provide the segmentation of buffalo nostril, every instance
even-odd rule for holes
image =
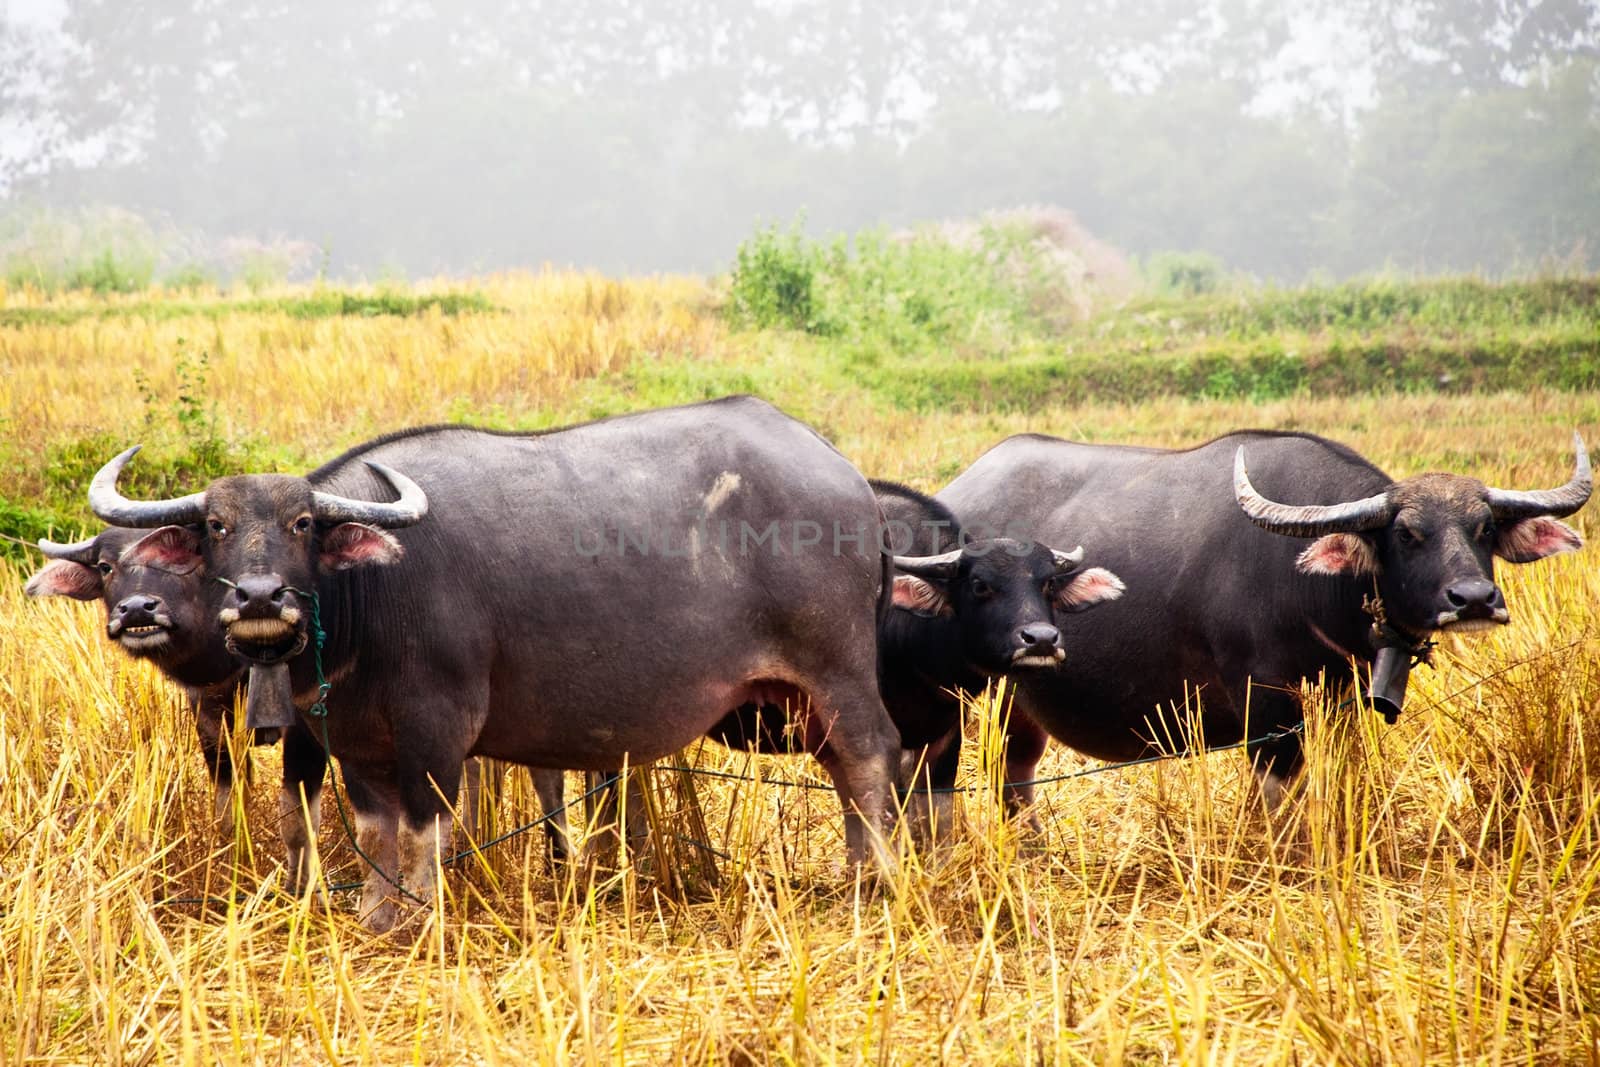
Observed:
[[[160,601],[152,598],[145,601],[143,605],[144,610],[154,612],[160,605]]]
[[[1039,625],[1025,627],[1020,630],[1018,635],[1024,647],[1054,646],[1057,642],[1060,633],[1054,626]]]
[[[279,613],[283,610],[285,599],[289,590],[277,575],[251,575],[240,579],[235,586],[236,594],[241,611],[262,615]]]
[[[1493,582],[1478,579],[1454,584],[1445,591],[1446,598],[1453,608],[1459,609],[1473,607],[1493,606],[1500,598],[1499,590]]]

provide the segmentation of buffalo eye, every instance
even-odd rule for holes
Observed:
[[[1419,546],[1425,538],[1420,532],[1409,526],[1397,526],[1396,530],[1398,542],[1405,547],[1412,548]]]
[[[1485,521],[1480,523],[1475,533],[1475,539],[1481,542],[1488,542],[1494,540],[1495,536],[1495,529],[1492,521]]]
[[[985,581],[981,577],[973,576],[970,581],[970,589],[973,595],[980,598],[987,598],[993,594],[993,588]]]
[[[98,572],[103,576],[108,576],[113,572],[114,568],[112,564],[108,561],[103,560],[98,562],[97,567]]]
[[[308,515],[302,515],[295,520],[292,525],[292,529],[294,533],[302,535],[309,533],[313,524],[312,518]]]
[[[227,525],[219,519],[213,518],[208,521],[208,527],[213,539],[220,540],[226,537],[229,531]]]

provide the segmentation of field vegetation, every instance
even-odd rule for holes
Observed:
[[[280,894],[274,753],[258,753],[237,840],[219,840],[189,718],[175,690],[104,642],[99,607],[22,598],[21,579],[39,556],[9,541],[0,612],[0,1049],[9,1062],[341,1062],[1600,1063],[1600,574],[1586,552],[1501,572],[1514,625],[1483,637],[1447,639],[1395,728],[1331,690],[1311,692],[1308,770],[1287,812],[1266,818],[1237,751],[1084,775],[1093,763],[1055,748],[1044,765],[1042,841],[1019,836],[990,803],[1003,690],[975,699],[957,834],[877,889],[848,879],[836,802],[808,760],[758,760],[708,744],[644,774],[651,842],[619,875],[586,882],[549,871],[535,831],[461,862],[405,937],[371,939],[354,924],[349,893],[301,902]],[[1313,430],[1351,443],[1396,476],[1444,468],[1519,487],[1565,480],[1572,428],[1600,443],[1600,279],[1582,276],[1507,282],[1383,279],[1293,290],[1257,290],[1225,277],[1161,293],[1136,270],[1088,285],[1073,261],[1010,221],[966,231],[883,234],[823,247],[780,229],[751,239],[730,278],[627,280],[554,272],[409,287],[103,294],[7,288],[0,311],[0,531],[19,539],[91,529],[82,490],[100,462],[142,440],[135,491],[187,491],[228,470],[303,470],[378,432],[445,419],[529,429],[737,391],[755,391],[816,426],[865,471],[934,489],[1004,435],[1030,429],[1090,440],[1182,446],[1239,426]],[[360,877],[333,794],[321,811],[321,864],[334,883]],[[513,771],[492,824],[517,828],[537,814],[527,776]]]

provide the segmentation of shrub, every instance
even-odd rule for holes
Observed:
[[[987,262],[987,272],[995,283],[1022,300],[1027,316],[1058,332],[1128,298],[1136,289],[1134,268],[1120,251],[1090,234],[1069,210],[1048,206],[1034,206],[987,213],[978,219],[939,223],[925,229],[923,235],[960,248],[981,251]]]
[[[8,284],[30,286],[49,292],[65,289],[82,289],[100,293],[129,292],[148,287],[159,258],[159,242],[150,224],[131,212],[111,207],[94,207],[68,211],[28,208],[15,208],[0,219],[0,270]]]
[[[824,245],[806,238],[798,229],[765,229],[741,246],[730,281],[730,313],[741,326],[798,329],[814,334],[842,336],[858,346],[882,343],[897,352],[951,347],[994,353],[1009,350],[1020,336],[1050,337],[1085,319],[1101,307],[1123,299],[1132,291],[1133,272],[1119,252],[1091,237],[1069,213],[1057,209],[1030,208],[894,232],[870,231]]]
[[[137,292],[149,287],[154,271],[153,258],[143,258],[135,260],[120,259],[112,249],[106,248],[88,263],[71,271],[66,283],[68,288],[93,292],[99,295]]]
[[[37,507],[17,504],[0,496],[0,536],[0,560],[18,562],[31,567],[39,563],[38,553],[28,547],[41,538],[64,540],[71,535],[72,525],[56,514]]]
[[[202,264],[190,262],[182,265],[168,272],[163,279],[163,286],[169,290],[193,293],[205,289],[217,288],[218,280],[214,272]]]
[[[318,249],[308,242],[283,239],[264,241],[246,237],[235,237],[222,242],[222,257],[231,274],[252,293],[284,284],[296,276],[307,274],[319,256]]]
[[[760,231],[740,246],[730,282],[731,312],[741,325],[759,328],[783,328],[818,333],[827,331],[816,313],[814,288],[823,256],[820,250],[801,233],[798,226],[783,232],[774,226]]]
[[[1218,257],[1202,252],[1179,252],[1169,251],[1153,254],[1145,266],[1146,283],[1161,295],[1190,296],[1214,293],[1221,289],[1225,280],[1225,269]]]

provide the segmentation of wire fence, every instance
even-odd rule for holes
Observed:
[[[1185,751],[1159,752],[1146,757],[1106,764],[1055,775],[1000,783],[1000,788],[1007,789],[1047,785],[1176,759],[1258,747],[1266,743],[1303,734],[1304,722],[1288,728],[1226,745],[1208,746],[1196,753]],[[483,842],[475,843],[440,860],[441,867],[451,867],[463,860],[484,855],[489,850],[532,831],[547,826],[573,808],[616,786],[621,777],[617,772],[607,772],[593,786],[556,809]],[[682,764],[663,764],[659,769],[710,779],[766,785],[779,788],[833,792],[835,787],[826,783],[744,774]],[[344,810],[343,801],[335,786],[335,796],[345,833],[356,853],[397,890],[423,904],[370,859],[355,841],[355,833]],[[218,906],[229,902],[224,898],[202,896],[167,897],[156,902],[157,906],[197,905]],[[672,834],[675,839],[727,862],[733,856],[707,842],[681,834]],[[985,784],[914,789],[923,794],[967,794],[992,788]],[[360,890],[365,881],[346,881],[325,885],[324,892],[332,893]]]

